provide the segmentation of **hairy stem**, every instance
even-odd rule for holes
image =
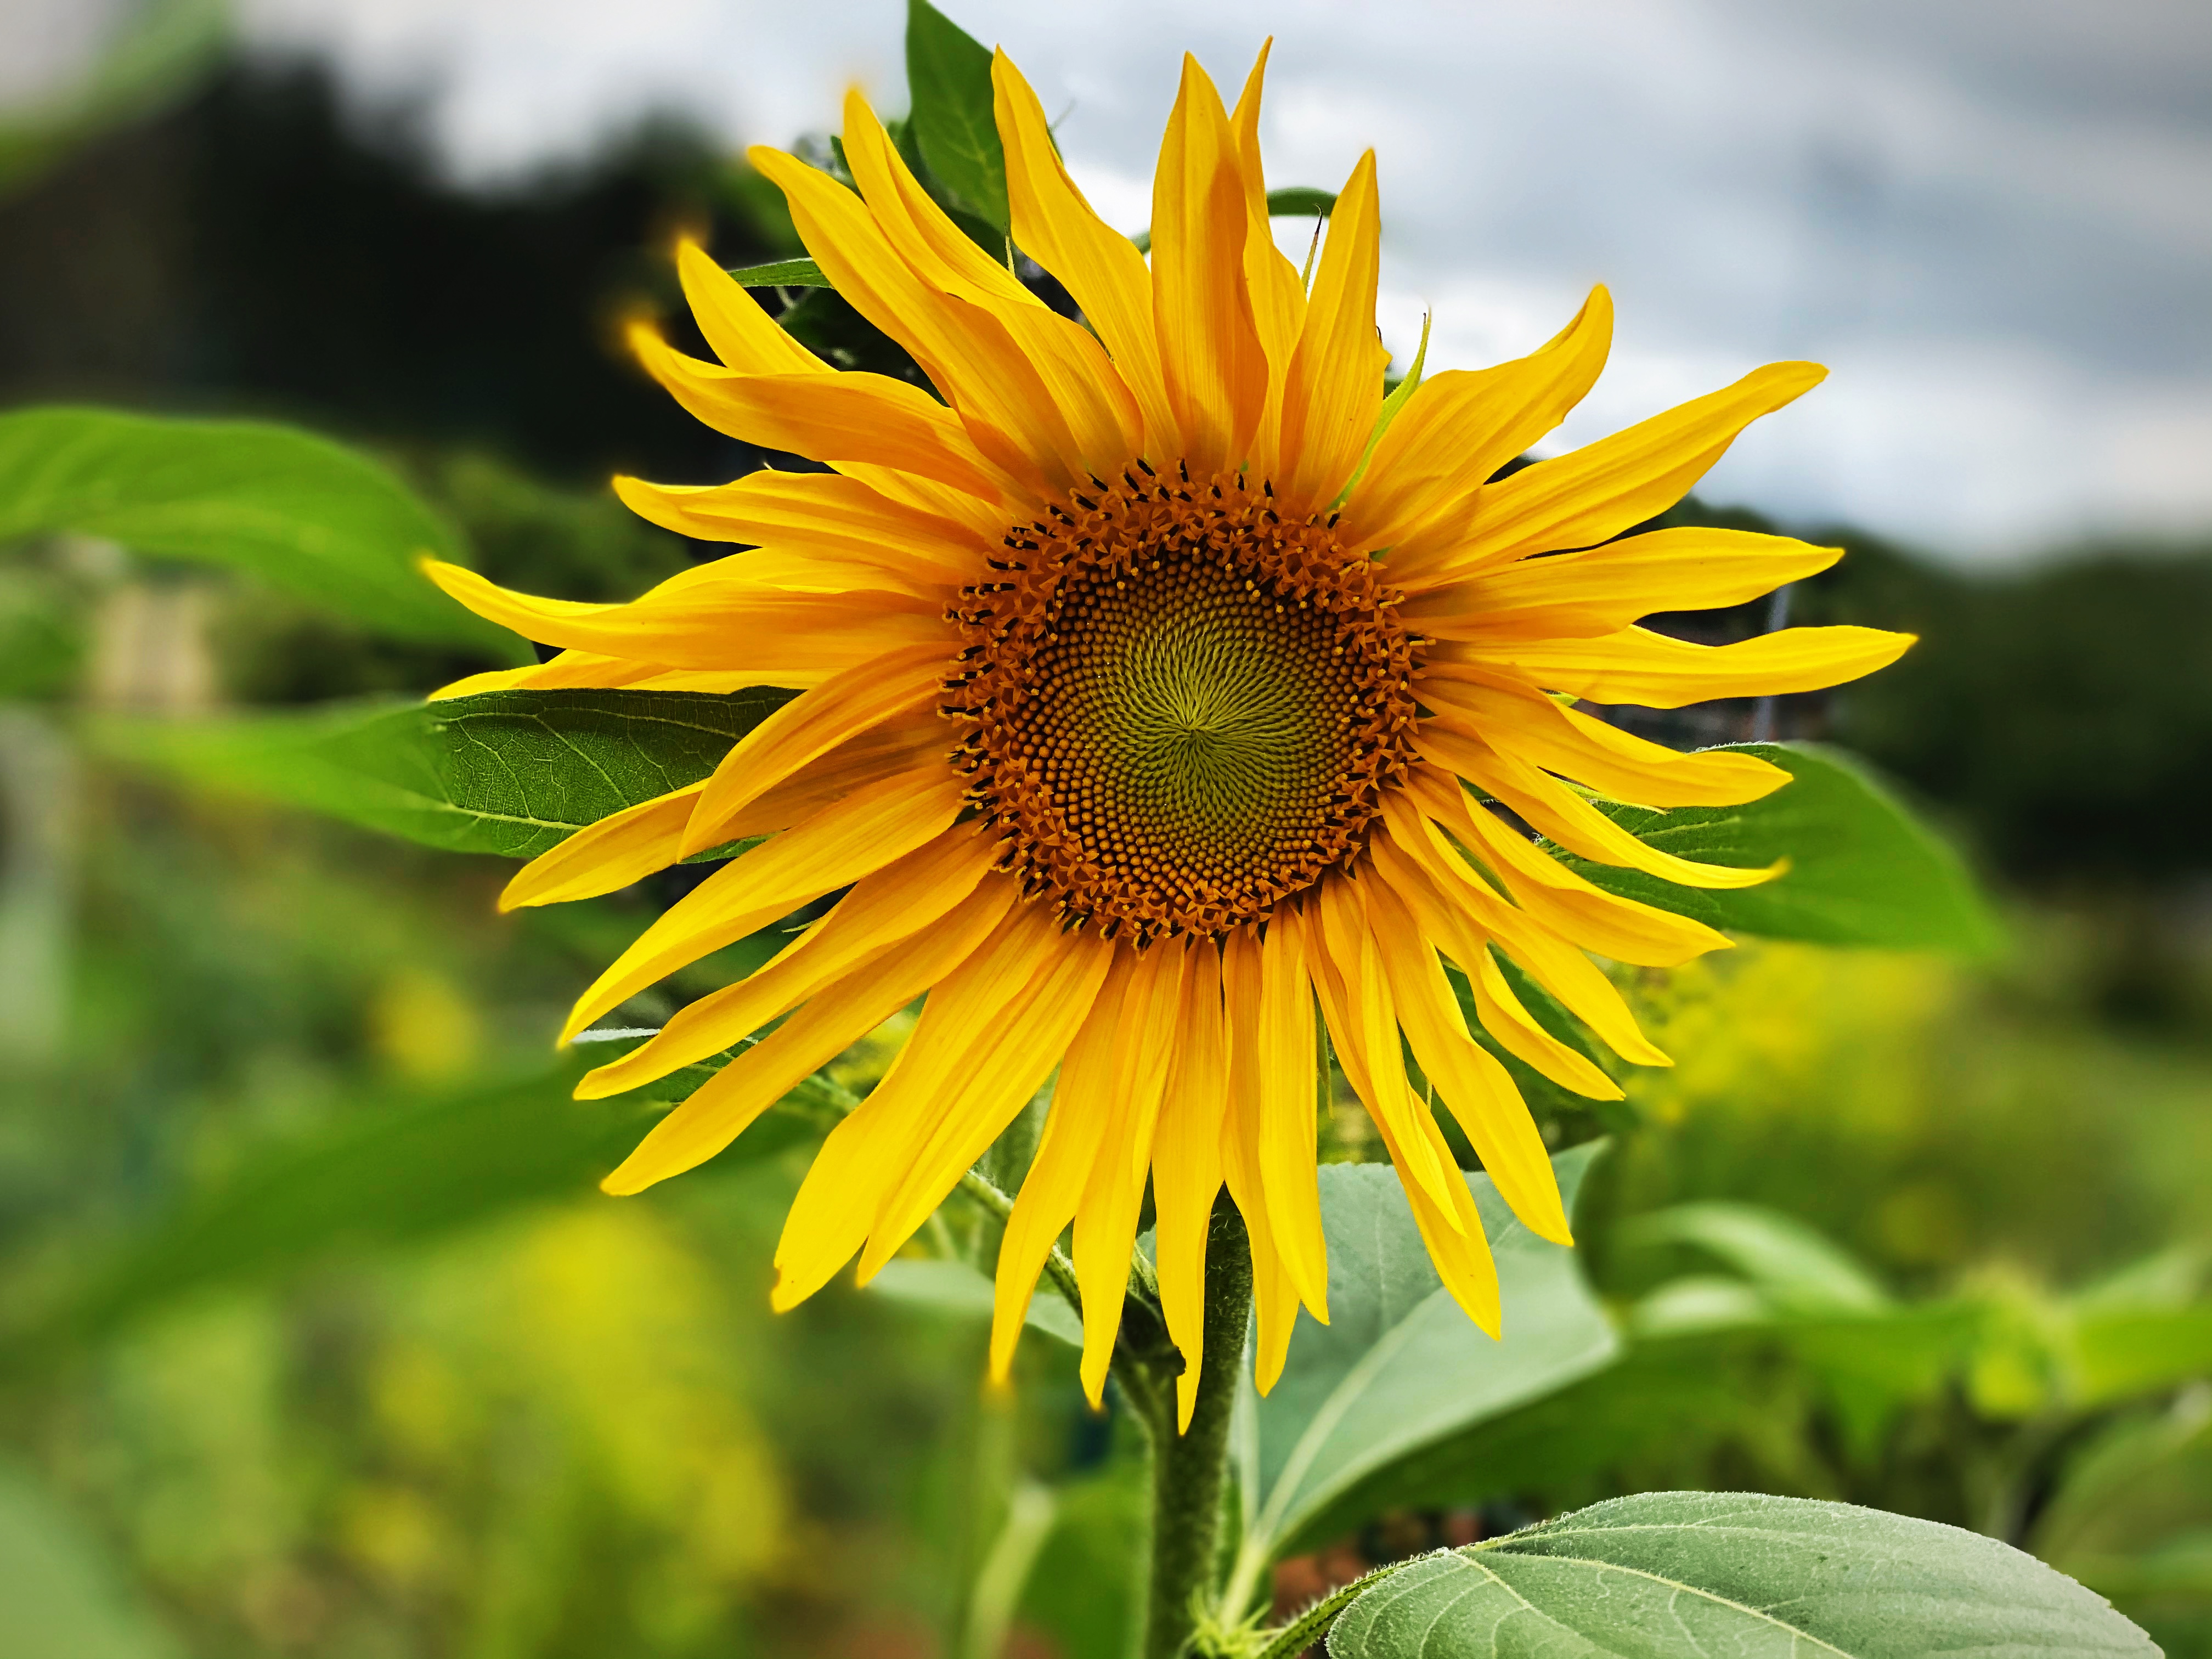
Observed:
[[[1173,1376],[1163,1368],[1156,1376],[1147,1415],[1152,1436],[1152,1522],[1146,1659],[1177,1659],[1185,1650],[1203,1608],[1210,1606],[1218,1570],[1232,1411],[1249,1321],[1252,1291],[1251,1260],[1243,1219],[1224,1190],[1215,1200],[1207,1242],[1202,1367],[1188,1430],[1177,1433]]]

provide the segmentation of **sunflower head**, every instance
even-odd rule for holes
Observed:
[[[1147,1185],[1155,1200],[1159,1301],[1194,1397],[1208,1218],[1224,1186],[1243,1213],[1255,1261],[1262,1389],[1277,1376],[1299,1306],[1326,1320],[1328,1277],[1315,1171],[1318,1030],[1384,1140],[1444,1283],[1473,1318],[1496,1330],[1498,1292],[1479,1214],[1435,1112],[1448,1110],[1516,1214],[1542,1237],[1569,1239],[1545,1146],[1492,1045],[1571,1091],[1606,1098],[1619,1086],[1524,1007],[1508,966],[1544,988],[1626,1061],[1664,1065],[1592,957],[1668,965],[1728,942],[1696,921],[1601,890],[1554,856],[1555,848],[1691,886],[1745,886],[1771,873],[1686,862],[1630,836],[1591,797],[1658,807],[1749,801],[1788,775],[1743,752],[1679,753],[1636,738],[1577,703],[1658,705],[1826,687],[1882,665],[1910,641],[1864,629],[1801,629],[1715,647],[1637,627],[1650,613],[1739,604],[1838,556],[1784,538],[1698,529],[1623,535],[1684,494],[1744,426],[1816,383],[1817,367],[1781,363],[1577,451],[1502,474],[1588,392],[1606,356],[1612,308],[1600,289],[1555,338],[1512,362],[1421,378],[1388,402],[1374,318],[1380,228],[1372,155],[1353,169],[1308,280],[1271,238],[1258,131],[1264,52],[1232,110],[1188,59],[1156,173],[1150,256],[1095,216],[1062,166],[1036,95],[1002,52],[992,69],[1013,244],[1073,297],[1078,315],[1056,311],[940,210],[857,94],[845,109],[849,184],[775,150],[755,150],[822,271],[933,387],[832,367],[792,337],[693,243],[678,254],[685,293],[717,362],[687,357],[640,325],[640,360],[687,410],[741,441],[821,464],[702,487],[616,480],[623,500],[656,524],[743,548],[620,606],[528,599],[443,566],[437,579],[477,611],[563,650],[548,664],[452,686],[789,687],[799,694],[733,747],[714,775],[585,830],[521,872],[506,902],[536,904],[611,890],[696,851],[763,837],[667,911],[580,999],[570,1034],[687,963],[834,892],[843,895],[758,972],[684,1008],[648,1043],[586,1078],[581,1094],[614,1094],[756,1038],[653,1130],[605,1185],[630,1193],[711,1158],[799,1081],[919,997],[921,1018],[880,1084],[829,1137],[795,1202],[777,1254],[779,1307],[808,1297],[857,1254],[864,1279],[901,1248],[1040,1087],[1055,1079],[1042,1140],[1004,1232],[992,1364],[1003,1375],[1037,1276],[1071,1224],[1092,1395],[1103,1385]],[[1431,1088],[1416,1097],[1401,1058],[1410,1050]]]
[[[1164,477],[1139,457],[1117,480],[1093,480],[1008,536],[993,579],[964,586],[954,614],[966,641],[944,711],[964,726],[956,758],[972,780],[971,799],[1032,894],[1051,896],[1068,921],[1141,946],[1187,933],[1217,939],[1357,859],[1383,797],[1415,759],[1413,677],[1420,654],[1376,563],[1338,545],[1332,515],[1285,516],[1267,482],[1234,472],[1194,479],[1181,465]]]

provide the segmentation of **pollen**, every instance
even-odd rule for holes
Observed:
[[[1398,596],[1370,560],[1346,555],[1326,515],[1285,516],[1267,484],[1233,473],[1198,479],[1139,469],[1070,494],[1039,521],[1011,531],[995,580],[968,586],[951,611],[964,646],[943,711],[967,728],[954,758],[969,775],[970,801],[1005,843],[1004,864],[1070,921],[1138,944],[1181,934],[1214,936],[1254,920],[1358,855],[1383,798],[1415,758],[1413,683],[1420,644],[1397,619]]]

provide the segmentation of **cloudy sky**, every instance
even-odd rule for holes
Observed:
[[[1325,0],[952,0],[947,9],[981,40],[1002,42],[1037,85],[1073,168],[1102,212],[1130,229],[1146,222],[1151,158],[1187,47],[1233,90],[1264,35],[1276,37],[1264,131],[1272,183],[1336,185],[1367,146],[1378,149],[1385,207],[1385,338],[1406,354],[1433,308],[1432,366],[1474,367],[1540,343],[1602,280],[1619,306],[1615,356],[1601,388],[1546,448],[1563,449],[1780,356],[1814,356],[1834,371],[1827,385],[1747,435],[1705,491],[1801,520],[1845,517],[1962,561],[2012,560],[2092,532],[2199,532],[2212,526],[2212,7],[2197,0],[1564,0],[1519,4]],[[898,0],[238,0],[249,40],[331,55],[365,100],[432,89],[435,129],[456,171],[488,182],[577,150],[649,107],[682,106],[738,140],[776,142],[832,126],[841,89],[856,77],[887,110],[902,106]],[[83,18],[87,0],[0,0],[4,11]]]

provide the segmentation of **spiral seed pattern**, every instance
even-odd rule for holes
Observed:
[[[1346,557],[1327,518],[1285,519],[1267,488],[1231,473],[1196,481],[1137,466],[1112,484],[1097,481],[1006,536],[1002,580],[969,586],[951,611],[966,647],[946,685],[945,714],[968,727],[954,758],[969,775],[971,800],[1006,841],[1006,866],[1023,874],[1032,894],[1051,893],[1069,921],[1139,943],[1183,933],[1212,936],[1253,920],[1358,854],[1382,796],[1413,758],[1412,678],[1419,647],[1396,619],[1395,594],[1370,561]]]

